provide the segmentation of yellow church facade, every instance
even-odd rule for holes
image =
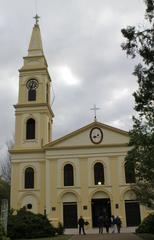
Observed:
[[[122,218],[123,226],[136,226],[148,214],[148,210],[137,201],[136,196],[131,187],[135,184],[133,174],[127,173],[127,166],[125,162],[125,157],[129,149],[128,145],[129,139],[128,133],[122,130],[106,125],[95,120],[91,123],[65,136],[53,141],[52,136],[52,124],[54,116],[50,104],[50,90],[52,82],[48,70],[47,62],[44,55],[43,50],[40,29],[37,21],[33,28],[27,56],[25,57],[23,66],[19,71],[19,89],[18,102],[15,106],[16,125],[15,130],[15,144],[13,148],[10,152],[12,161],[11,182],[11,208],[18,209],[25,207],[30,211],[47,215],[51,222],[56,226],[58,222],[62,222],[66,228],[77,228],[77,220],[81,214],[85,220],[89,222],[89,227],[97,227],[99,214],[104,214],[109,216],[114,215],[118,215]]]

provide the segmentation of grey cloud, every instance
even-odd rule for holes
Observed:
[[[123,40],[121,33],[121,28],[128,25],[135,25],[141,22],[144,17],[144,8],[143,1],[133,0],[133,5],[128,1],[119,0],[115,1],[111,0],[78,0],[74,1],[50,0],[41,1],[38,1],[38,13],[41,17],[40,24],[45,55],[47,59],[51,75],[53,79],[53,85],[56,96],[54,103],[52,107],[55,114],[54,125],[54,138],[58,137],[65,134],[93,121],[93,113],[89,110],[95,102],[101,108],[98,112],[98,120],[114,125],[123,128],[127,130],[130,128],[132,123],[130,118],[133,113],[133,99],[131,94],[136,87],[136,79],[131,74],[133,70],[135,62],[128,59],[122,51],[120,45]],[[18,76],[18,70],[22,65],[22,57],[26,56],[29,42],[34,20],[32,18],[35,14],[35,3],[30,0],[25,1],[17,0],[0,0],[0,44],[1,48],[0,65],[0,104],[1,112],[0,131],[0,143],[3,144],[10,138],[14,131],[14,110],[12,106],[17,102]],[[81,81],[78,85],[68,85],[60,82],[54,75],[54,69],[58,66],[65,66],[69,67],[74,75]],[[114,91],[119,90],[128,89],[129,93],[120,100],[113,99]]]

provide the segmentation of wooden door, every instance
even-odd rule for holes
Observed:
[[[77,228],[78,217],[77,216],[77,203],[73,202],[66,202],[68,203],[63,203],[63,219],[64,227],[67,228]]]

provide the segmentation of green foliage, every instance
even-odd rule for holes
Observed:
[[[45,215],[37,214],[27,211],[23,208],[23,209],[18,210],[16,215],[11,214],[9,215],[8,224],[8,235],[11,239],[26,238],[37,238],[54,236],[55,234],[55,230]]]
[[[9,184],[10,184],[11,180],[11,157],[9,151],[9,150],[13,148],[14,143],[14,139],[10,139],[10,140],[6,142],[7,153],[6,156],[1,159],[1,173],[4,180]]]
[[[55,229],[57,234],[59,235],[63,235],[64,233],[64,229],[65,231],[64,227],[60,221],[58,224],[58,227]]]
[[[154,190],[153,186],[151,186],[152,184],[147,183],[149,182],[144,182],[138,181],[138,183],[134,188],[134,189],[136,192],[139,199],[142,203],[144,205],[150,208],[154,208]]]
[[[150,233],[154,234],[154,214],[150,214],[150,215],[146,217],[138,227],[136,230],[136,233]]]
[[[122,33],[126,40],[126,42],[122,44],[122,49],[126,51],[127,55],[131,56],[133,58],[137,57],[140,62],[135,68],[133,74],[137,77],[138,81],[138,88],[133,94],[135,101],[135,109],[137,113],[133,118],[133,128],[130,132],[130,146],[132,146],[131,150],[127,153],[126,162],[134,164],[135,168],[136,180],[137,187],[135,189],[139,199],[143,204],[148,206],[154,208],[154,144],[154,0],[145,0],[146,8],[146,15],[145,15],[147,23],[144,27],[138,29],[134,27],[130,26],[125,29],[122,29]],[[146,189],[146,195],[144,194]]]

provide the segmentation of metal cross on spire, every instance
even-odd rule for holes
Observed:
[[[94,121],[97,121],[96,115],[96,111],[100,109],[101,108],[96,107],[96,103],[95,105],[94,103],[93,108],[89,109],[94,111]]]
[[[36,13],[35,17],[32,17],[35,19],[36,23],[35,23],[37,26],[40,18]]]

